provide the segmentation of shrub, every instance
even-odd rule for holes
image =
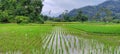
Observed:
[[[44,21],[42,17],[40,16],[38,16],[36,22],[37,23],[44,24]]]
[[[119,19],[115,19],[114,18],[113,23],[120,23],[120,20]]]
[[[3,23],[8,23],[9,21],[8,12],[4,11],[5,12],[0,11],[0,22]]]
[[[24,23],[28,23],[29,21],[29,17],[23,16],[16,16],[15,19],[16,23],[19,24]]]

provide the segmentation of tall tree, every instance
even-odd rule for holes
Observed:
[[[0,0],[0,9],[3,13],[5,10],[8,14],[9,17],[10,15],[13,20],[16,16],[25,16],[30,18],[30,22],[41,22],[39,23],[43,22],[42,18],[40,14],[42,10],[43,4],[42,5],[43,0]]]
[[[62,21],[69,22],[70,20],[69,16],[68,15],[68,10],[65,10],[62,14]]]
[[[88,20],[88,17],[83,14],[82,11],[78,11],[78,13],[76,17],[75,16],[75,21],[79,21],[83,22]]]
[[[95,21],[101,21],[100,12],[99,11],[94,15],[92,20]]]
[[[105,13],[105,15],[103,19],[103,21],[107,23],[111,21],[112,21],[113,17],[110,15],[112,15],[112,11],[106,8],[102,8],[101,10]]]

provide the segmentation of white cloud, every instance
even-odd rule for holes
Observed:
[[[90,5],[96,5],[105,1],[107,0],[46,0],[43,2],[44,6],[42,10],[42,14],[46,15],[50,15],[48,14],[51,9],[51,16],[57,16],[63,12],[65,10],[69,10],[69,11],[75,8],[78,8]]]

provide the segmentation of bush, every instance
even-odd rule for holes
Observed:
[[[42,17],[40,16],[38,16],[36,22],[37,23],[44,24],[44,21]]]
[[[16,15],[15,20],[17,24],[25,23],[29,23],[29,17],[23,16],[17,16]]]
[[[119,19],[115,19],[114,18],[113,23],[120,23],[120,20]]]
[[[5,12],[0,11],[0,22],[3,23],[8,23],[9,21],[8,12],[4,11]]]

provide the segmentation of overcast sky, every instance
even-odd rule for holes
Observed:
[[[42,11],[42,14],[47,15],[49,15],[50,9],[51,11],[50,17],[51,16],[57,16],[63,12],[65,10],[69,10],[69,11],[73,9],[79,8],[90,5],[97,5],[107,0],[46,0],[42,3],[44,4]]]

